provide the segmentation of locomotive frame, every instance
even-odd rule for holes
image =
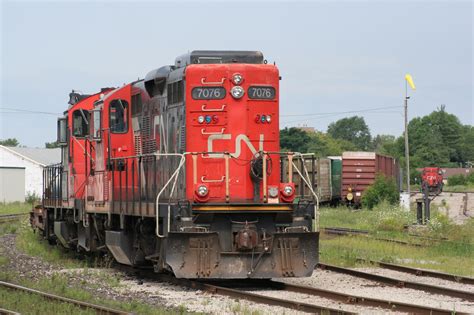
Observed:
[[[69,108],[58,121],[58,141],[62,148],[62,163],[44,168],[43,204],[32,211],[32,226],[41,230],[44,237],[65,247],[86,252],[110,252],[118,263],[136,266],[153,266],[156,272],[169,271],[182,278],[246,278],[299,277],[311,275],[318,261],[318,197],[302,154],[279,151],[279,74],[276,66],[267,64],[260,52],[238,51],[194,51],[177,58],[174,65],[161,67],[148,73],[145,78],[117,88],[106,88],[93,95],[70,94]],[[295,192],[294,169],[300,178],[301,194]],[[294,162],[301,159],[300,168]]]

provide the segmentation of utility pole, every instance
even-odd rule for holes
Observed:
[[[404,119],[405,131],[404,135],[405,141],[405,153],[406,167],[407,189],[408,194],[410,194],[410,177],[409,156],[409,152],[408,129],[408,99],[410,98],[408,95],[408,84],[410,84],[410,86],[414,91],[416,88],[414,84],[413,79],[410,74],[406,74],[405,77],[405,88],[404,111],[405,115]]]
[[[405,153],[406,169],[407,187],[407,191],[409,195],[410,193],[410,176],[409,157],[409,153],[408,132],[408,100],[409,98],[407,94],[407,82],[404,83],[406,83],[406,87],[405,91],[406,91],[404,103],[404,120],[405,130],[404,134],[405,144]]]

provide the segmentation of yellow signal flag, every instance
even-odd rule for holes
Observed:
[[[405,77],[406,80],[410,86],[413,90],[416,90],[415,84],[414,84],[412,76],[410,74],[406,74]]]

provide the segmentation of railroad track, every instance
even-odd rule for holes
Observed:
[[[377,240],[387,242],[395,243],[403,245],[420,247],[429,246],[421,243],[408,242],[401,240],[387,238],[379,237],[370,234],[370,232],[366,230],[353,229],[349,228],[333,227],[321,228],[325,234],[329,234],[343,236],[349,235],[356,236],[363,236]]]
[[[360,261],[366,262],[377,265],[382,268],[412,274],[419,276],[424,276],[436,278],[445,280],[454,281],[458,283],[474,285],[474,278],[446,273],[435,271],[411,267],[378,261],[369,260],[361,259],[357,259]]]
[[[20,219],[30,214],[28,213],[19,213],[17,214],[10,214],[0,215],[0,223],[8,222],[13,221],[19,220]]]
[[[157,274],[150,271],[142,270],[137,270],[126,266],[125,271],[133,270],[136,274],[137,271],[146,277],[173,284],[229,297],[242,299],[272,306],[278,306],[311,313],[344,314],[355,314],[351,312],[311,303],[305,303],[287,299],[274,297],[247,291],[244,288],[279,290],[322,297],[339,303],[343,303],[347,305],[354,305],[379,308],[388,311],[396,311],[420,314],[452,314],[452,310],[443,309],[427,306],[398,302],[388,300],[365,297],[312,287],[291,284],[284,282],[269,280],[255,280],[249,279],[245,281],[237,281],[227,280],[219,281],[179,279],[167,274]]]
[[[1,308],[0,309],[0,315],[20,315],[22,314],[13,311]]]
[[[90,303],[76,300],[70,298],[64,297],[49,293],[29,288],[8,282],[0,281],[0,286],[5,288],[10,289],[41,296],[45,298],[53,301],[69,303],[84,309],[88,309],[95,310],[97,314],[110,315],[117,315],[130,314],[130,313]],[[5,310],[5,314],[10,314],[11,311]],[[3,314],[1,309],[0,314]],[[15,314],[15,312],[12,313]]]
[[[407,281],[404,280],[375,274],[337,266],[321,263],[317,265],[321,269],[349,275],[386,284],[398,287],[407,288],[424,291],[433,294],[437,294],[459,298],[463,299],[467,301],[474,301],[474,292],[459,290],[432,285],[417,282]]]

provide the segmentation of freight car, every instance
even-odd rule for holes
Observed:
[[[299,175],[297,170],[293,169],[293,177],[300,179],[295,181],[295,199],[309,195],[313,188],[316,193],[320,203],[329,204],[338,204],[340,200],[341,184],[341,157],[315,158],[315,155],[311,153],[307,153],[297,157],[293,157],[292,162],[296,163],[301,169],[305,169],[309,172],[307,176],[311,179],[312,186],[311,190],[303,179]],[[284,158],[281,161],[281,169],[283,170],[288,168],[288,159]],[[288,180],[287,173],[282,172],[281,177],[284,182]],[[303,161],[307,166],[303,168]]]
[[[93,253],[110,253],[119,263],[135,266],[152,266],[156,272],[168,271],[181,278],[252,278],[299,277],[311,275],[318,261],[319,232],[315,231],[317,197],[305,162],[298,166],[294,158],[305,159],[300,153],[280,152],[279,139],[279,72],[276,66],[268,64],[259,51],[194,51],[176,58],[175,63],[149,72],[144,78],[117,88],[106,88],[92,95],[71,93],[67,112],[58,121],[58,140],[62,149],[62,163],[45,167],[42,206],[33,210],[32,222],[50,242],[56,242],[70,249]],[[308,187],[295,202],[296,191],[295,182],[305,183]],[[285,168],[281,168],[281,159],[287,160]]]
[[[373,152],[344,152],[342,156],[342,170],[341,191],[342,201],[350,205],[359,206],[364,191],[369,185],[373,184],[377,175],[382,174],[396,180],[397,184],[399,184],[400,169],[398,163],[394,158],[377,154]]]

